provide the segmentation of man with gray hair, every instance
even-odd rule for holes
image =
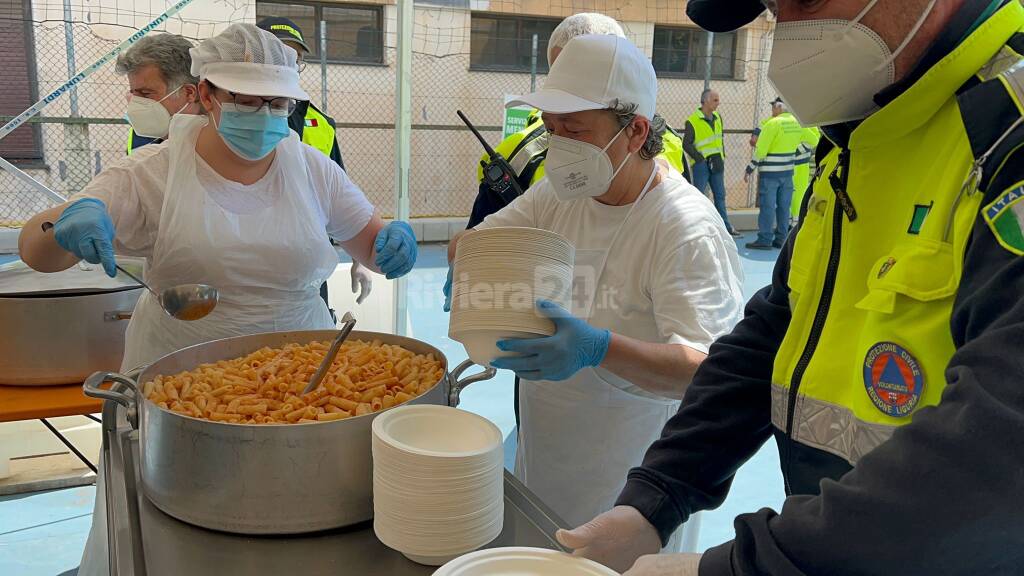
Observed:
[[[162,141],[167,136],[171,117],[178,113],[197,114],[202,111],[197,97],[199,79],[191,74],[191,58],[189,51],[193,46],[191,42],[181,36],[170,34],[152,34],[144,37],[117,58],[115,66],[116,73],[127,76],[130,90],[128,97],[127,116],[131,126],[127,148],[128,155],[136,148],[154,142]]]
[[[707,88],[701,94],[699,107],[686,121],[683,143],[684,148],[693,161],[693,177],[692,182],[703,194],[710,185],[714,203],[726,226],[732,236],[737,237],[741,235],[731,226],[728,216],[726,192],[724,177],[725,169],[724,130],[722,117],[718,111],[721,99],[717,91]]]

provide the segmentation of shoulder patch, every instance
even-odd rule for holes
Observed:
[[[1024,198],[1024,182],[1017,182],[1002,193],[991,203],[983,208],[983,217],[1000,245],[1016,255],[1024,255],[1024,203],[1020,203]]]

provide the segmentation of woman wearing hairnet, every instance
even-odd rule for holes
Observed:
[[[175,115],[167,142],[145,147],[101,174],[69,202],[34,216],[24,228],[19,241],[21,258],[33,268],[46,272],[64,270],[82,259],[102,265],[109,275],[115,275],[114,253],[146,257],[146,278],[156,290],[183,283],[204,283],[218,288],[221,301],[208,317],[190,323],[165,315],[155,297],[145,292],[139,300],[128,328],[123,369],[144,365],[168,353],[204,341],[258,332],[332,328],[333,323],[318,288],[339,263],[329,238],[334,238],[360,263],[393,279],[410,272],[416,258],[416,240],[407,222],[393,222],[385,226],[360,189],[328,157],[299,141],[286,123],[297,101],[310,98],[299,86],[295,51],[281,43],[274,35],[247,24],[235,24],[191,50],[193,74],[200,78],[199,97],[208,116]],[[102,476],[97,483],[97,502],[93,526],[79,573],[83,576],[108,573]]]

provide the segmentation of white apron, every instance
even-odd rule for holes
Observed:
[[[643,396],[623,390],[636,387],[604,369],[586,367],[566,381],[520,381],[520,425],[514,475],[571,526],[575,527],[612,508],[631,468],[640,465],[647,448],[660,437],[663,426],[678,410],[679,401],[650,395]],[[608,250],[578,250],[573,283],[584,282],[588,285],[581,305],[574,301],[573,315],[585,319],[590,317],[609,254],[635,207],[642,201],[656,174],[656,169],[614,235]],[[679,530],[665,550],[678,549]],[[625,331],[622,325],[602,327],[617,331]],[[639,318],[633,321],[650,322]]]
[[[170,168],[153,256],[147,263],[146,279],[157,291],[176,284],[202,283],[217,287],[221,300],[210,316],[191,322],[179,321],[165,314],[154,297],[147,292],[142,295],[127,329],[125,358],[122,365],[125,370],[149,363],[169,353],[197,343],[234,336],[273,331],[328,329],[333,326],[328,309],[319,295],[319,287],[338,265],[337,253],[331,245],[316,205],[313,187],[297,136],[291,135],[277,146],[275,161],[287,186],[270,206],[253,214],[236,214],[223,209],[205,192],[196,174],[195,140],[207,120],[201,116],[175,115],[174,122],[180,130],[170,141]]]
[[[203,116],[177,115],[172,118],[168,177],[153,256],[147,262],[146,279],[155,290],[182,283],[204,283],[218,288],[220,299],[213,313],[202,319],[190,322],[173,319],[162,310],[154,297],[147,292],[140,297],[126,333],[126,350],[121,369],[130,369],[149,363],[169,353],[191,345],[220,338],[271,331],[325,329],[334,327],[328,309],[319,294],[319,287],[339,263],[315,204],[314,190],[298,140],[294,133],[277,145],[275,161],[287,185],[271,206],[247,215],[234,214],[217,205],[197,179],[195,142],[207,119]],[[79,571],[80,576],[107,576],[108,560],[103,468],[101,461],[92,525]]]

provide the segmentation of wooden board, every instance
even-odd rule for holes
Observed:
[[[0,386],[0,422],[7,422],[76,415],[100,413],[103,401],[85,396],[81,384],[54,386]]]

